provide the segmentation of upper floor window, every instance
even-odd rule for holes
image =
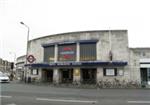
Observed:
[[[92,61],[96,60],[96,42],[94,43],[80,43],[80,61]]]
[[[49,47],[44,47],[44,62],[54,62],[54,52],[55,54],[54,50],[54,46],[47,46]]]
[[[58,48],[58,61],[76,61],[76,44],[66,44],[62,45],[59,45]]]

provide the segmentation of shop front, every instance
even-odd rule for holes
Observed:
[[[141,75],[141,80],[142,84],[150,85],[150,68],[142,68],[140,69]]]
[[[150,87],[150,59],[140,59],[140,68],[141,80],[141,84],[145,85],[149,85]]]

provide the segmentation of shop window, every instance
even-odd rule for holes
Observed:
[[[115,68],[104,68],[103,71],[103,75],[106,76],[117,76],[117,69]]]
[[[38,69],[31,69],[31,75],[38,75],[39,73]]]
[[[96,60],[96,43],[80,43],[80,61],[92,61]]]

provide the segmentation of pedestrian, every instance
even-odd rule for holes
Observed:
[[[13,81],[14,76],[12,72],[10,75],[10,81]]]

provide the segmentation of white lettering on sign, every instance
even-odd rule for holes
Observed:
[[[61,52],[59,53],[63,55],[68,54],[74,54],[74,51],[66,51],[65,52]]]
[[[71,64],[67,62],[63,62],[61,63],[57,63],[57,65],[69,65]]]
[[[82,65],[82,63],[80,62],[73,62],[72,65]]]

